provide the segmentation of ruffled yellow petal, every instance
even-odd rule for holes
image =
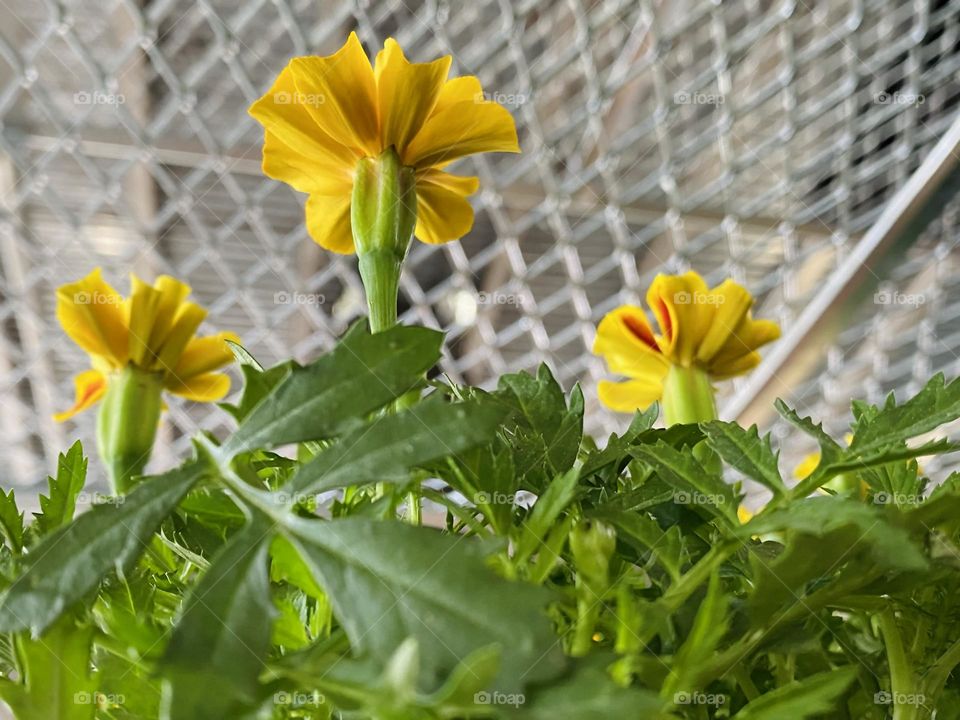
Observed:
[[[340,254],[352,254],[355,250],[351,227],[350,213],[351,195],[347,194],[335,196],[312,195],[308,198],[305,208],[307,229],[312,239],[324,248]]]
[[[230,388],[230,380],[227,375],[220,373],[208,373],[195,376],[185,380],[178,380],[170,377],[164,386],[174,394],[196,402],[215,402],[226,396]]]
[[[377,56],[374,70],[380,110],[380,140],[382,148],[394,146],[402,158],[409,143],[419,131],[433,110],[444,86],[452,58],[446,56],[427,63],[409,63],[398,43],[390,37]]]
[[[804,479],[812,474],[818,468],[821,458],[819,451],[808,455],[795,467],[793,473],[796,478],[800,480]]]
[[[349,165],[332,161],[312,159],[294,150],[282,142],[276,134],[268,130],[265,134],[263,153],[263,171],[269,177],[286,183],[300,192],[330,195],[345,192],[349,193],[353,182],[352,169]]]
[[[709,365],[710,373],[718,377],[730,377],[753,367],[761,361],[755,349],[780,338],[780,328],[775,322],[767,320],[755,320],[747,313],[721,349],[714,357]]]
[[[447,81],[442,87],[431,116],[441,112],[453,105],[464,102],[484,102],[482,86],[477,78],[473,76],[461,76]]]
[[[90,354],[106,359],[112,367],[120,367],[127,363],[128,347],[127,329],[122,307],[123,299],[102,277],[100,268],[96,268],[86,277],[76,282],[63,285],[57,291],[57,317],[66,334],[84,350]]]
[[[594,353],[603,357],[612,372],[636,378],[656,378],[661,382],[668,369],[669,363],[659,350],[646,316],[641,308],[630,305],[624,305],[607,314],[599,324],[593,349]]]
[[[673,363],[685,366],[690,366],[696,356],[697,348],[710,327],[716,308],[710,301],[707,285],[697,273],[689,272],[680,276],[657,275],[647,292],[647,302],[657,318],[661,333],[656,339],[662,351]]]
[[[318,170],[354,166],[359,158],[357,151],[332,138],[325,129],[318,126],[303,100],[310,99],[301,97],[294,81],[292,69],[289,64],[278,76],[272,87],[248,109],[248,113],[292,152],[300,155],[316,165]]]
[[[697,349],[696,358],[699,363],[708,364],[726,344],[735,332],[753,304],[753,298],[747,290],[733,281],[728,279],[709,292],[708,298],[716,305],[713,319]]]
[[[424,242],[432,244],[442,243],[457,239],[467,234],[473,225],[474,212],[466,197],[476,191],[480,181],[475,177],[462,177],[435,170],[420,172],[417,177],[417,222],[415,230],[416,237]]]
[[[601,401],[606,407],[619,412],[633,412],[639,409],[645,409],[662,397],[662,383],[644,379],[634,379],[623,382],[600,381],[598,385],[598,394]]]
[[[452,103],[431,115],[403,153],[402,158],[407,165],[421,167],[437,166],[468,155],[484,152],[520,152],[514,121],[509,112],[497,103],[468,100]]]
[[[319,128],[336,141],[347,147],[354,148],[364,155],[377,155],[381,149],[378,129],[377,90],[372,67],[355,32],[351,33],[344,45],[334,54],[324,57],[314,56],[295,58],[289,64],[298,94],[296,100],[301,101]]]
[[[148,367],[154,360],[150,345],[150,341],[159,310],[162,297],[162,293],[132,274],[131,279],[131,295],[127,304],[129,329],[128,338],[129,360],[140,367]]]
[[[204,309],[193,303],[187,302],[181,304],[161,347],[157,349],[157,356],[154,368],[161,371],[170,372],[175,368],[188,343],[205,318],[207,313]]]
[[[64,421],[87,409],[97,403],[107,390],[107,380],[106,375],[92,368],[79,374],[74,378],[75,390],[75,401],[73,406],[67,410],[53,415],[55,421],[60,422]]]
[[[191,339],[182,353],[172,374],[177,380],[184,381],[194,377],[220,368],[231,363],[234,358],[233,354],[226,341],[239,342],[239,338],[235,333],[223,332],[216,335]]]

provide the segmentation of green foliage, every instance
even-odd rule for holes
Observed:
[[[960,479],[922,476],[923,455],[953,451],[955,444],[929,434],[960,416],[960,385],[935,378],[915,398],[874,407],[855,402],[850,445],[829,437],[817,423],[778,403],[780,414],[818,442],[822,459],[814,474],[795,485],[783,476],[771,437],[726,421],[655,428],[656,410],[636,414],[628,429],[599,446],[583,434],[583,397],[577,387],[566,395],[548,369],[505,376],[491,393],[425,378],[440,357],[440,334],[402,326],[374,336],[358,323],[333,350],[305,367],[290,362],[266,370],[237,345],[245,386],[236,405],[223,405],[237,429],[221,438],[197,437],[197,456],[165,474],[145,478],[130,492],[73,517],[88,469],[79,442],[63,455],[34,521],[26,530],[12,491],[0,493],[0,698],[20,720],[334,720],[603,720],[620,717],[760,720],[788,718],[863,720],[950,718],[960,690]],[[744,525],[738,518],[740,476],[769,489],[771,501]]]

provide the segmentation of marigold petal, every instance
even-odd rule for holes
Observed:
[[[761,356],[755,352],[749,352],[724,362],[712,364],[709,371],[711,378],[718,380],[726,379],[744,374],[756,367],[761,361]]]
[[[334,194],[342,192],[349,192],[352,184],[352,169],[349,165],[327,158],[311,158],[287,146],[275,133],[267,130],[265,134],[262,169],[267,176],[286,183],[298,191],[306,193]]]
[[[141,367],[147,367],[155,360],[151,350],[150,341],[161,303],[162,294],[152,286],[146,283],[135,275],[131,275],[131,295],[127,302],[128,322],[128,349],[130,361]]]
[[[128,334],[122,306],[124,298],[102,279],[101,268],[95,268],[90,274],[78,281],[61,286],[57,291],[57,318],[68,336],[89,354],[103,358],[112,366],[119,367],[126,364],[128,355]]]
[[[305,208],[307,230],[313,240],[326,249],[342,254],[352,254],[355,250],[350,217],[351,197],[349,193],[334,196],[309,195]]]
[[[697,362],[709,365],[710,361],[721,351],[736,331],[753,304],[753,298],[747,290],[732,280],[727,279],[707,295],[715,307],[714,316],[696,351]]]
[[[462,101],[453,103],[431,115],[406,149],[403,158],[405,164],[418,167],[436,166],[472,154],[484,152],[520,152],[514,121],[509,112],[497,103],[491,102]]]
[[[461,76],[448,80],[442,87],[431,116],[435,115],[458,103],[467,102],[484,103],[482,86],[477,78],[473,76]]]
[[[233,353],[226,341],[239,342],[239,337],[233,332],[222,332],[212,336],[195,337],[190,340],[182,353],[172,374],[177,380],[185,381],[191,378],[220,368],[231,363],[234,359]]]
[[[230,388],[230,380],[227,375],[220,373],[208,373],[197,375],[185,380],[178,380],[170,377],[165,386],[171,393],[196,402],[215,402],[226,396]]]
[[[408,145],[417,134],[434,109],[446,81],[451,62],[449,55],[427,63],[411,63],[406,59],[400,46],[393,38],[388,38],[376,58],[374,71],[380,110],[380,141],[383,148],[394,146],[402,158]]]
[[[415,230],[416,237],[425,243],[436,244],[458,239],[467,234],[473,225],[474,212],[466,196],[475,192],[479,185],[479,178],[454,176],[444,172],[431,170],[417,175],[417,224]]]
[[[612,372],[632,377],[644,378],[656,375],[662,380],[668,369],[668,362],[659,350],[645,313],[641,308],[630,305],[624,305],[608,313],[600,322],[593,348],[594,353],[603,357]]]
[[[647,293],[647,302],[657,318],[661,332],[657,339],[662,352],[675,364],[689,366],[696,356],[697,348],[710,327],[716,308],[710,301],[707,285],[698,273],[690,272],[680,276],[656,275]]]
[[[207,315],[206,310],[191,302],[185,302],[180,305],[161,347],[157,348],[157,356],[153,369],[169,373],[175,369],[185,348]]]
[[[352,167],[359,157],[357,151],[338,142],[316,123],[305,103],[301,102],[290,64],[278,76],[271,88],[249,108],[248,112],[293,153],[303,156],[312,162],[317,162],[321,169],[327,167]]]
[[[289,65],[298,94],[293,99],[303,104],[319,128],[336,141],[345,146],[355,148],[365,155],[377,155],[382,148],[378,128],[377,87],[369,60],[356,34],[352,31],[345,44],[332,55],[294,58]]]
[[[662,394],[662,383],[647,379],[634,379],[622,382],[600,381],[598,385],[598,394],[601,401],[606,407],[619,412],[633,412],[639,409],[645,409],[661,398]]]
[[[91,407],[101,399],[107,388],[107,379],[104,374],[94,369],[90,369],[75,376],[74,380],[75,390],[75,401],[73,406],[67,410],[53,415],[55,421],[62,422]]]
[[[756,355],[756,362],[752,364],[747,363],[749,369],[759,362],[759,357],[755,351],[760,347],[779,338],[780,334],[780,327],[776,322],[768,320],[754,320],[748,312],[742,319],[721,350],[715,355],[710,364],[710,373],[719,376],[731,376],[736,373],[731,368],[736,368],[744,356]]]

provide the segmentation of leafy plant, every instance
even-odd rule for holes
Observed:
[[[821,445],[820,467],[797,485],[783,480],[771,438],[720,420],[655,429],[656,411],[638,413],[626,433],[612,436],[600,447],[582,433],[583,399],[578,387],[566,396],[547,368],[503,377],[492,393],[424,378],[440,357],[441,335],[419,327],[396,327],[376,335],[357,324],[333,351],[304,367],[291,363],[265,370],[239,349],[246,385],[238,405],[225,407],[238,424],[228,438],[196,437],[194,456],[167,473],[138,479],[131,491],[74,517],[88,466],[78,443],[63,455],[37,518],[26,528],[12,492],[1,494],[0,697],[20,720],[275,718],[453,719],[782,718],[916,719],[957,717],[960,652],[960,475],[933,486],[916,459],[957,449],[952,442],[924,438],[960,416],[960,383],[935,378],[916,396],[899,405],[892,397],[879,408],[856,403],[850,444],[838,443],[781,403],[779,412]],[[736,513],[743,492],[733,475],[757,482],[771,492],[769,504],[743,524]],[[842,493],[824,487],[840,476],[856,478],[856,491]],[[442,517],[443,530],[424,525],[421,507]]]

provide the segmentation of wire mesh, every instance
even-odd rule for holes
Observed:
[[[54,287],[102,265],[109,280],[125,292],[127,273],[172,274],[190,283],[216,330],[234,330],[262,363],[315,357],[364,310],[354,260],[323,253],[305,236],[301,196],[260,174],[261,129],[245,112],[292,55],[333,52],[353,28],[371,50],[392,34],[417,61],[452,53],[455,74],[477,74],[490,98],[509,107],[517,121],[523,155],[470,158],[452,169],[481,176],[475,228],[465,240],[438,247],[414,245],[401,286],[403,319],[449,331],[444,370],[455,380],[487,385],[498,374],[548,362],[566,387],[580,380],[588,397],[588,430],[605,433],[625,421],[597,406],[594,389],[605,368],[590,352],[596,321],[621,302],[638,302],[655,272],[697,269],[713,282],[730,275],[759,295],[756,313],[787,325],[945,130],[960,103],[960,2],[889,0],[828,1],[474,0],[470,3],[306,0],[79,0],[72,2],[5,0],[0,11],[0,384],[6,482],[33,494],[70,438],[92,436],[92,414],[60,426],[50,416],[70,403],[73,375],[87,365],[53,320]],[[956,375],[960,319],[957,273],[960,212],[953,206],[918,241],[880,291],[786,398],[842,434],[850,393],[875,400],[891,389],[906,391],[937,369]],[[226,415],[215,408],[171,402],[153,464],[162,467],[189,450],[189,436],[200,428],[222,433]],[[771,419],[790,463],[806,449]]]

